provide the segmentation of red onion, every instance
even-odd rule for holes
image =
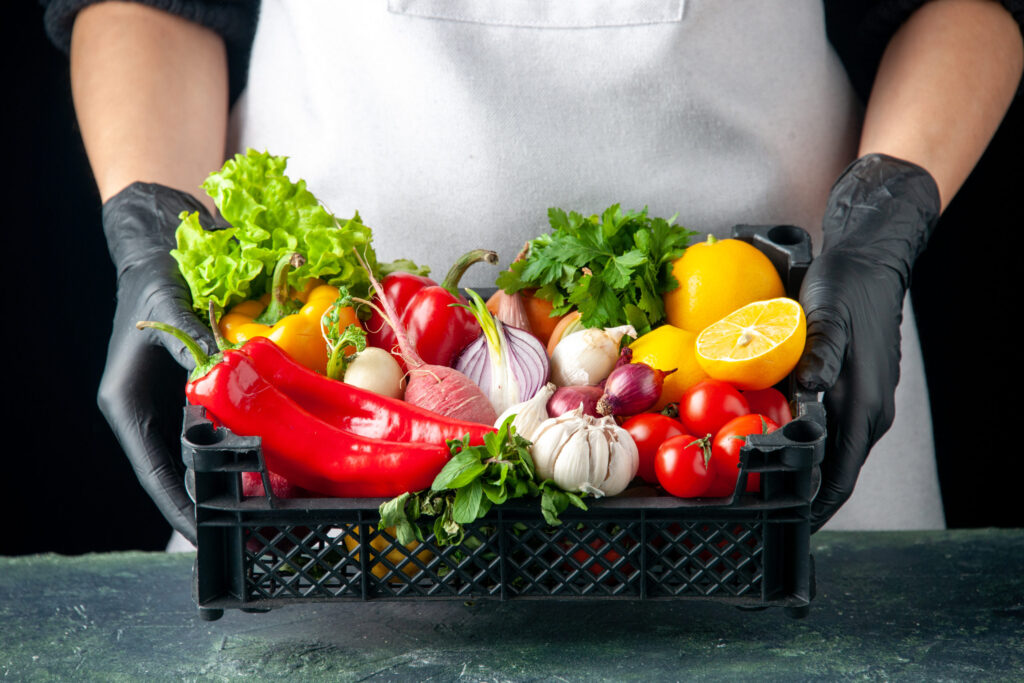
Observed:
[[[501,414],[511,406],[530,399],[547,382],[549,373],[549,361],[544,345],[530,332],[503,323],[489,313],[483,300],[473,290],[466,290],[471,299],[469,309],[481,324],[483,334],[462,351],[454,367],[473,381],[489,399],[497,414]]]
[[[633,356],[633,348],[626,346],[621,349],[620,354],[613,369],[613,371],[618,368],[631,363]]]
[[[596,408],[600,416],[615,415],[633,415],[643,412],[655,405],[660,397],[665,376],[676,370],[666,372],[653,368],[643,363],[628,363],[617,367],[611,372],[604,384],[604,393],[597,403]]]
[[[595,417],[602,417],[597,411],[597,404],[604,392],[601,387],[590,385],[572,386],[559,387],[554,393],[547,403],[547,412],[550,417],[558,417],[565,413],[579,408],[583,403],[583,413]]]

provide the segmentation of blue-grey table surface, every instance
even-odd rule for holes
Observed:
[[[791,619],[778,607],[755,612],[706,601],[376,601],[288,605],[260,615],[228,610],[220,621],[201,621],[191,595],[192,554],[134,553],[0,557],[0,678],[11,680],[223,680],[239,678],[350,681],[374,680],[565,681],[692,680],[1024,680],[1024,529],[985,529],[936,532],[822,532],[811,539],[817,570],[817,595],[806,619]]]

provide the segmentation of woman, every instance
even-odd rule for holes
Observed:
[[[381,258],[413,257],[440,272],[464,246],[492,246],[507,264],[524,240],[541,232],[549,205],[594,212],[612,202],[673,216],[699,232],[725,233],[734,223],[791,223],[808,228],[821,251],[800,295],[809,321],[808,349],[797,373],[801,383],[824,392],[830,430],[821,490],[813,510],[815,529],[830,519],[850,495],[869,450],[900,416],[865,468],[858,494],[835,518],[834,527],[937,528],[943,524],[918,350],[912,327],[903,323],[903,378],[898,391],[903,303],[910,270],[939,214],[976,163],[1017,89],[1024,60],[1019,28],[1004,6],[984,0],[936,0],[912,11],[880,2],[864,25],[891,32],[864,115],[826,35],[822,5],[812,0],[738,3],[677,0],[580,4],[389,0],[388,4],[266,1],[261,5],[244,92],[228,113],[229,93],[242,89],[247,18],[233,15],[242,5],[173,4],[185,18],[137,5],[56,2],[49,9],[55,34],[72,25],[72,87],[86,148],[104,201],[104,227],[119,274],[119,306],[99,399],[144,485],[175,527],[194,541],[194,521],[171,446],[156,437],[157,387],[176,374],[159,344],[166,344],[184,366],[184,355],[166,339],[138,334],[131,323],[154,315],[199,332],[166,254],[179,210],[196,205],[189,196],[229,152],[251,146],[292,157],[289,169],[341,216],[358,209],[375,231],[375,245]],[[489,284],[492,275],[472,270],[469,285]]]

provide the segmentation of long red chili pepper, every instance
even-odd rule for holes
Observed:
[[[458,284],[465,270],[474,263],[485,261],[492,264],[497,263],[497,253],[477,248],[461,257],[450,270],[442,284],[424,287],[415,293],[408,301],[404,309],[395,308],[402,311],[401,322],[408,337],[425,363],[447,366],[452,366],[459,353],[483,333],[473,314],[464,308],[453,304],[468,304],[466,298],[458,294]]]
[[[448,440],[461,439],[468,433],[471,445],[483,444],[484,434],[495,431],[492,426],[448,418],[397,399],[387,397],[320,375],[297,363],[272,341],[265,338],[254,338],[241,347],[240,351],[250,358],[255,369],[276,387],[306,410],[334,426],[366,437],[405,442],[444,443]]]
[[[196,356],[197,371],[186,387],[186,396],[191,403],[202,406],[220,423],[239,435],[259,436],[267,468],[306,489],[337,497],[389,497],[429,487],[450,456],[446,444],[414,442],[407,443],[366,437],[331,425],[304,409],[259,373],[248,356],[237,350],[225,350],[211,369],[210,360],[192,339],[180,336]],[[142,322],[138,326],[155,328],[175,334],[184,334],[162,323]]]

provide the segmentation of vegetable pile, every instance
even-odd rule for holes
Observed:
[[[208,317],[221,351],[210,357],[185,337],[198,365],[185,390],[190,402],[205,407],[212,420],[240,435],[260,436],[275,495],[388,498],[380,507],[381,521],[404,545],[423,540],[428,530],[440,545],[461,543],[465,528],[510,499],[535,498],[546,521],[554,526],[570,505],[586,511],[588,498],[620,495],[635,486],[654,486],[659,494],[718,501],[738,493],[739,453],[747,435],[768,433],[791,420],[787,399],[773,385],[792,370],[804,343],[800,304],[781,297],[781,282],[767,258],[742,241],[711,239],[687,249],[692,232],[670,221],[614,206],[595,216],[549,209],[550,232],[532,239],[514,263],[494,274],[498,292],[487,301],[471,290],[460,292],[457,285],[466,269],[495,267],[496,253],[475,248],[456,261],[441,284],[409,260],[380,264],[372,246],[372,231],[358,216],[338,220],[301,182],[284,175],[286,159],[250,151],[227,162],[204,183],[230,227],[204,231],[194,214],[183,213],[173,254],[190,289],[194,307]],[[141,321],[138,326],[183,335],[159,321]],[[759,491],[758,476],[751,472],[740,493]]]

